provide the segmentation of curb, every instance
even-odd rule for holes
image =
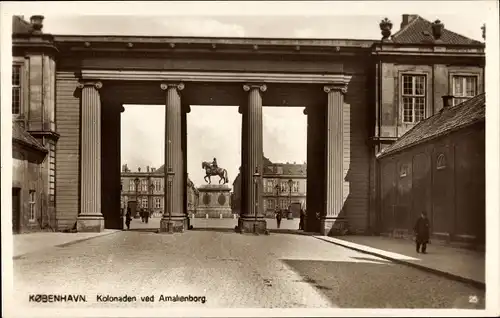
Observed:
[[[33,253],[39,252],[39,251],[47,248],[56,247],[64,247],[79,243],[85,241],[101,237],[103,237],[120,232],[122,231],[118,230],[117,230],[112,232],[100,235],[88,237],[60,244],[45,247],[40,249],[40,250],[29,252],[15,256],[13,256],[13,260],[20,259],[20,258]]]
[[[486,289],[485,283],[468,278],[457,275],[444,271],[432,268],[422,265],[394,258],[377,253],[358,248],[340,243],[327,240],[318,236],[313,236],[313,237],[322,241],[326,242],[340,246],[366,254],[374,256],[394,262],[399,264],[408,266],[444,277],[464,283],[471,285],[479,289],[484,290]]]

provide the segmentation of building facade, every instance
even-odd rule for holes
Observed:
[[[47,176],[45,167],[52,162],[52,158],[48,156],[49,151],[43,146],[41,142],[28,133],[19,122],[13,122],[12,151],[13,156],[12,193],[12,229],[14,234],[30,232],[46,229],[53,229],[55,226],[55,218],[53,205],[54,199],[53,189]]]
[[[126,164],[122,166],[121,179],[121,208],[124,213],[129,206],[131,209],[132,216],[138,216],[139,209],[145,209],[150,211],[150,217],[161,217],[164,212],[164,194],[165,188],[164,165],[157,169],[152,167],[147,166],[143,171],[140,167],[135,171],[131,171]],[[185,207],[188,214],[195,213],[198,202],[199,193],[197,189],[188,176],[186,188],[187,198]]]
[[[165,104],[166,147],[165,166],[171,167],[176,176],[172,192],[172,221],[177,229],[187,228],[186,208],[187,192],[186,119],[192,105],[238,105],[242,118],[241,207],[238,229],[265,231],[265,196],[262,127],[262,105],[286,107],[306,107],[304,113],[307,117],[307,205],[306,230],[330,235],[349,229],[352,233],[376,231],[378,214],[376,155],[424,119],[440,112],[442,95],[453,95],[456,103],[484,92],[485,43],[464,37],[446,29],[441,21],[430,22],[419,16],[404,14],[399,31],[393,33],[391,20],[383,19],[376,28],[380,28],[383,37],[372,40],[332,39],[233,39],[166,37],[117,37],[43,34],[43,16],[32,16],[30,22],[14,16],[13,31],[13,70],[23,75],[13,85],[13,116],[23,114],[28,133],[43,141],[56,160],[54,168],[44,168],[55,188],[54,203],[56,228],[60,230],[76,225],[79,231],[99,231],[105,228],[122,228],[120,212],[120,115],[124,104]],[[259,174],[258,187],[253,186],[253,177],[256,167]]]
[[[290,163],[274,163],[264,156],[263,183],[264,209],[266,218],[274,218],[276,209],[284,210],[288,210],[291,204],[297,204],[303,209],[307,209],[306,200],[307,178],[307,167],[306,163],[302,164]],[[233,182],[232,205],[233,213],[239,214],[240,210],[241,194],[241,174],[239,173]],[[296,210],[293,217],[299,217]]]
[[[426,212],[430,221],[432,237],[440,240],[460,242],[484,247],[485,241],[485,104],[485,94],[481,94],[454,107],[451,102],[434,115],[424,120],[379,154],[378,163],[380,174],[378,198],[381,212],[378,221],[381,233],[396,236],[404,236],[413,235],[413,226],[420,213]]]

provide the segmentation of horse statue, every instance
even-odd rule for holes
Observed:
[[[206,174],[204,178],[205,181],[211,184],[210,176],[219,176],[220,178],[219,183],[220,185],[222,180],[224,184],[228,183],[228,178],[226,169],[218,167],[214,168],[210,162],[204,162],[206,161],[202,162],[202,167],[206,172]],[[207,181],[207,177],[208,177],[208,181]]]

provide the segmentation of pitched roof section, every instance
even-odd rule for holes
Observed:
[[[432,22],[429,21],[417,15],[415,19],[414,19],[392,36],[392,41],[395,43],[409,44],[426,43],[433,42],[434,40],[432,30]],[[439,43],[461,45],[475,45],[482,44],[481,42],[471,39],[448,30],[444,27]]]
[[[384,157],[388,155],[438,137],[450,132],[485,120],[485,95],[484,93],[477,96],[455,106],[443,108],[440,112],[428,118],[423,120],[402,136],[394,143],[379,153],[377,157]]]
[[[13,16],[12,27],[12,33],[15,34],[29,34],[32,32],[32,28],[30,23],[24,20],[22,16]]]
[[[46,153],[49,151],[30,134],[25,130],[22,127],[19,123],[15,122],[13,122],[12,140],[39,151]]]

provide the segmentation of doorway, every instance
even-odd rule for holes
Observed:
[[[12,188],[12,228],[13,234],[18,234],[20,231],[20,222],[21,218],[20,216],[21,212],[20,205],[21,207],[20,200],[20,195],[21,189],[19,188]]]

